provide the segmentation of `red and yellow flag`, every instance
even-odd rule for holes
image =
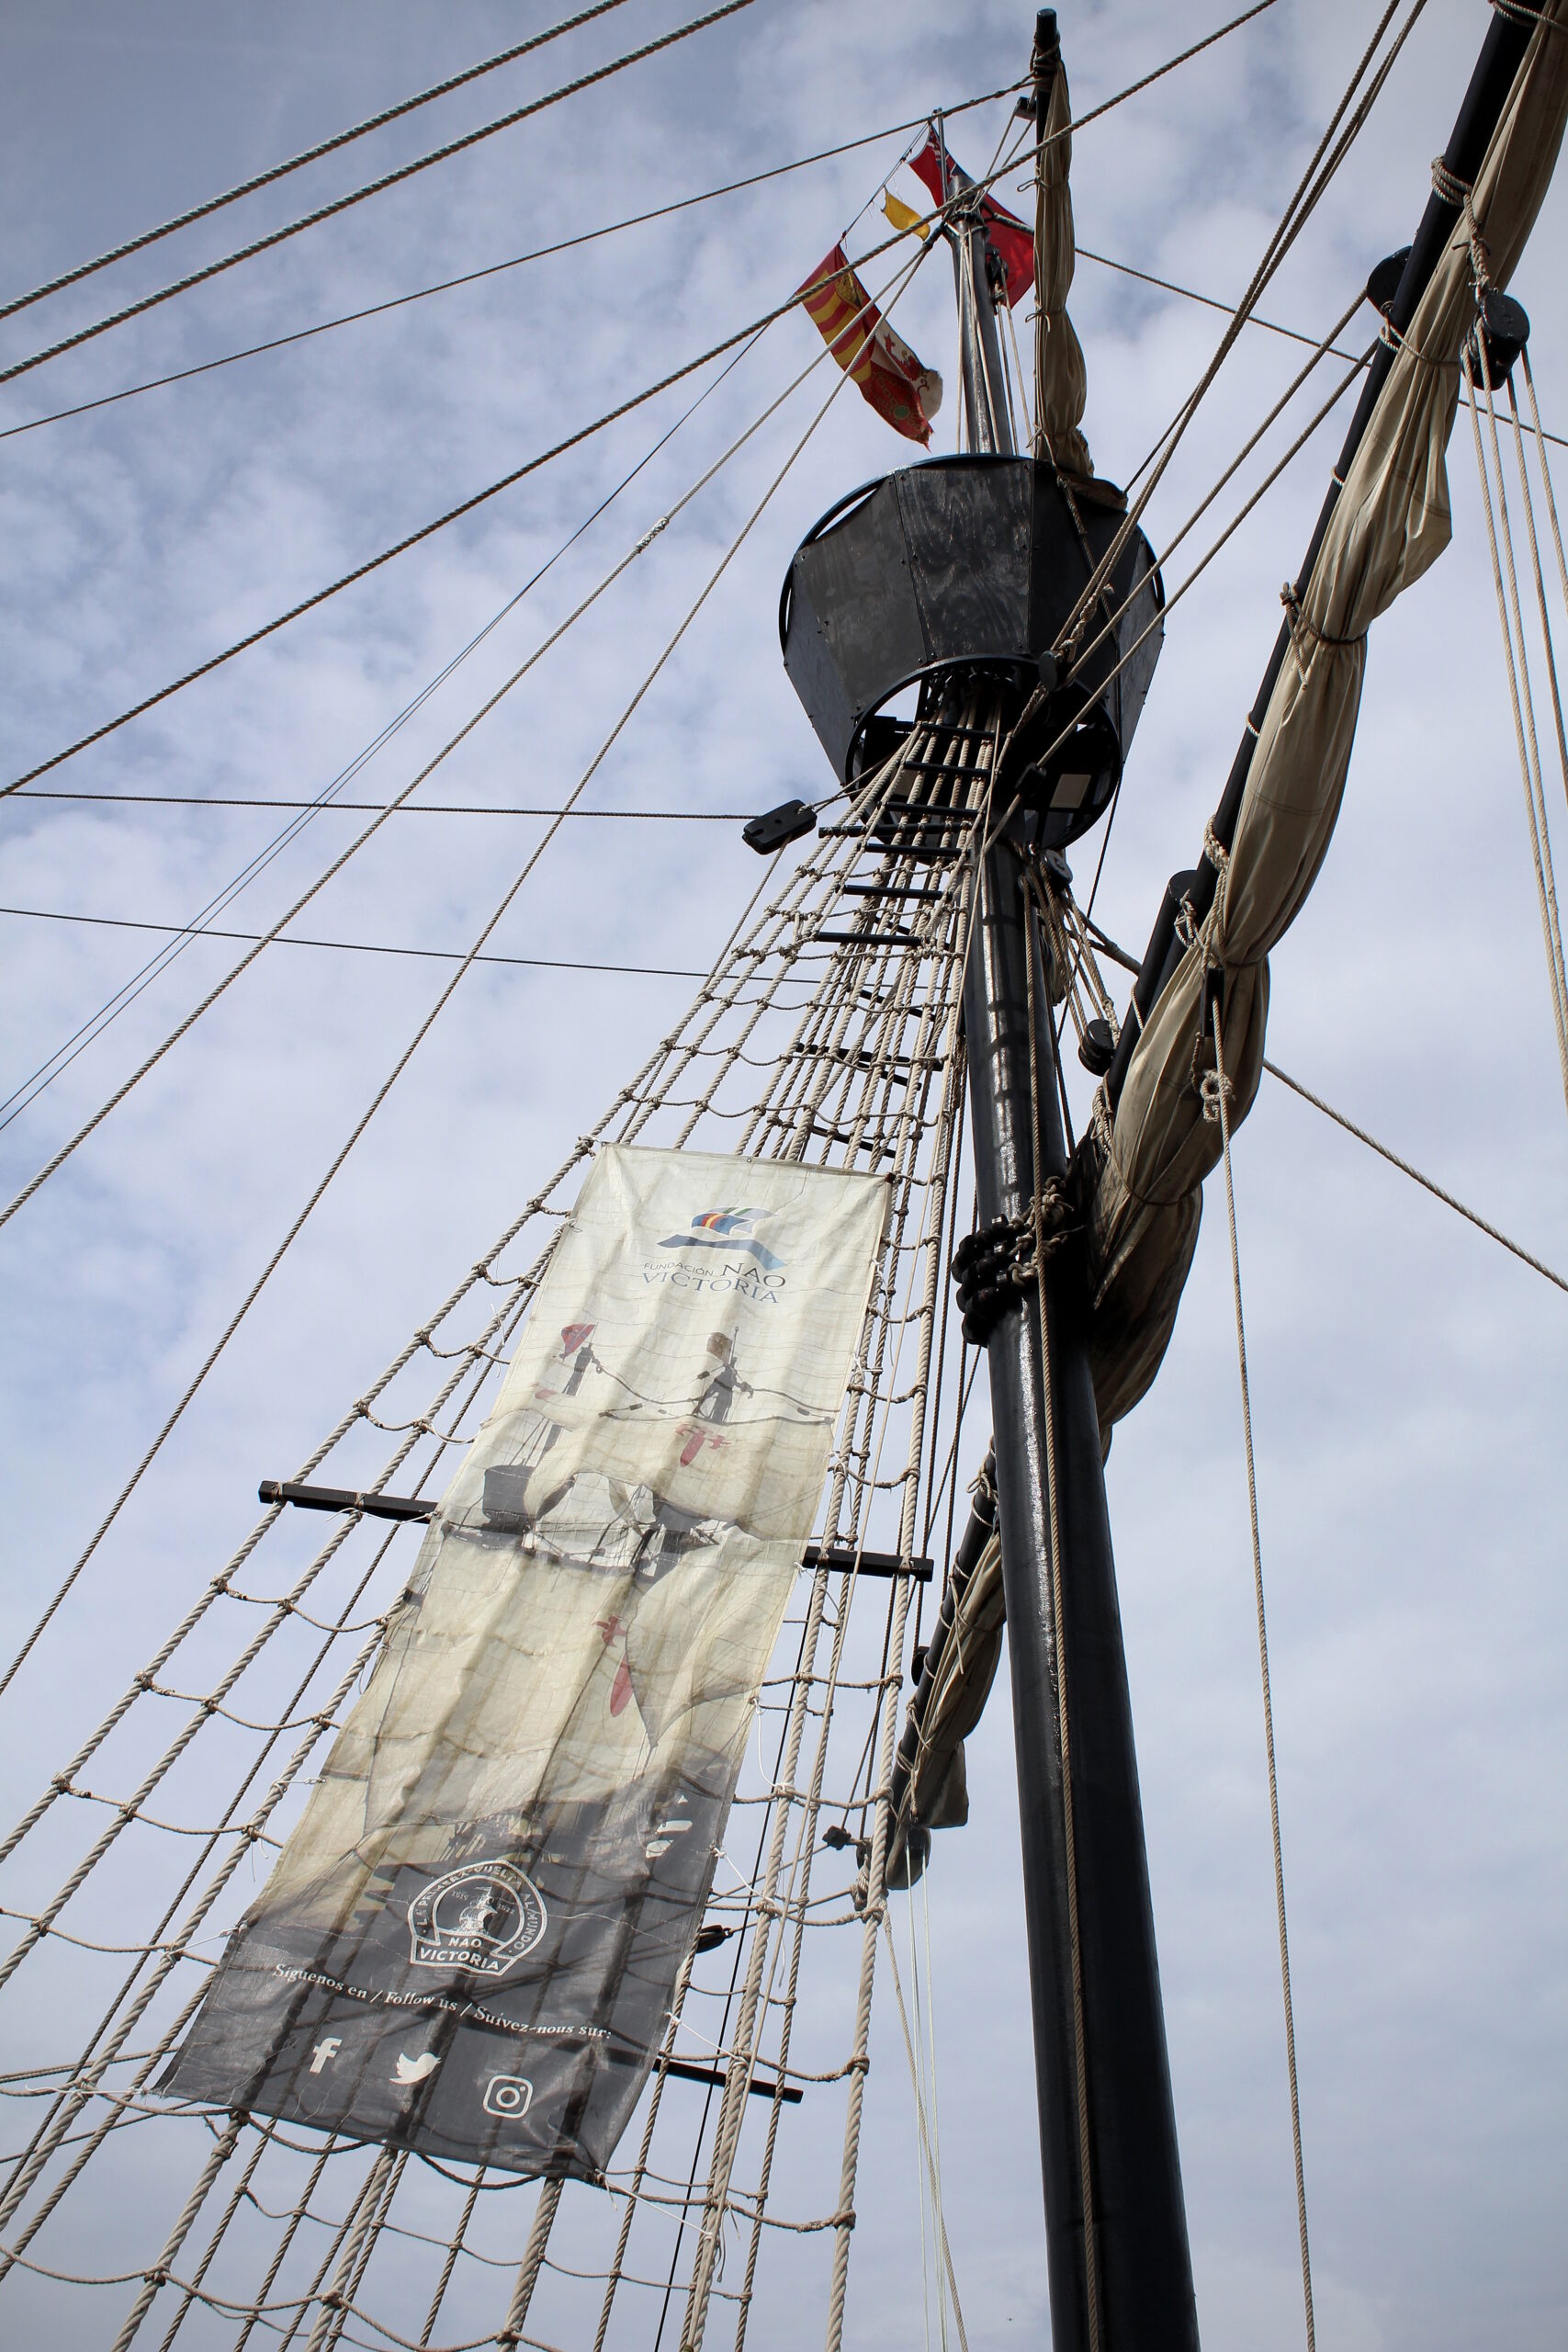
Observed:
[[[1032,287],[1034,275],[1034,242],[1032,234],[1018,219],[987,194],[979,198],[979,210],[990,241],[1004,266],[1010,308]],[[942,159],[933,132],[929,132],[926,144],[909,164],[939,205],[974,184],[950,153],[946,154],[947,186],[942,185]]]
[[[840,243],[805,280],[806,297],[803,305],[841,368],[852,377],[871,406],[897,432],[923,445],[931,440],[931,419],[939,411],[942,390],[941,375],[925,368],[873,304]]]

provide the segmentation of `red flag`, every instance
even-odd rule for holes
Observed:
[[[814,289],[803,304],[841,368],[853,379],[869,404],[901,435],[926,445],[931,439],[930,421],[940,407],[942,390],[941,375],[926,368],[871,302],[840,243],[833,248],[804,283]]]
[[[1013,215],[987,194],[979,198],[979,212],[1005,270],[1008,300],[1010,308],[1032,287],[1034,275],[1034,242],[1032,232]],[[944,189],[942,180],[942,159],[933,131],[929,131],[926,146],[911,160],[911,167],[939,204],[975,184],[949,153],[946,157],[948,185]]]

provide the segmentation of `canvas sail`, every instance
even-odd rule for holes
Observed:
[[[873,1177],[701,1154],[604,1147],[560,1238],[494,1408],[442,1500],[378,1662],[264,1891],[235,1933],[164,2089],[321,2128],[521,2172],[597,2176],[608,2163],[664,2033],[675,1981],[706,1900],[761,1678],[814,1517],[868,1301],[888,1188]]]
[[[1270,953],[1300,911],[1326,854],[1347,781],[1371,625],[1439,557],[1451,534],[1445,457],[1461,392],[1461,352],[1476,315],[1469,239],[1461,223],[1427,283],[1348,473],[1292,623],[1292,642],[1258,731],[1232,846],[1206,935],[1188,947],[1150,1011],[1134,1050],[1108,1141],[1091,1148],[1087,1188],[1097,1281],[1090,1355],[1102,1430],[1130,1410],[1150,1385],[1168,1343],[1198,1234],[1203,1179],[1221,1157],[1220,1128],[1204,1115],[1197,1080],[1213,1047],[1204,1030],[1211,972],[1221,972],[1232,1125],[1247,1116],[1262,1075]],[[1568,118],[1568,0],[1549,0],[1475,182],[1472,201],[1495,286],[1507,285],[1550,184]]]

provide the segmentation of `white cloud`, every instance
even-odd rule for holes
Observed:
[[[1268,1080],[1236,1160],[1322,2337],[1382,2352],[1559,2343],[1561,2263],[1562,1298]],[[4,442],[7,773],[13,775],[760,311],[795,285],[871,192],[882,163],[863,153],[293,348]],[[250,1524],[257,1476],[291,1469],[611,1096],[685,1001],[681,982],[476,969],[331,1192],[6,1704],[8,1784],[23,1805]],[[1289,1069],[1558,1266],[1568,1266],[1562,1104],[1472,461],[1454,443],[1455,545],[1380,626],[1337,842],[1308,909],[1275,959],[1271,1051]],[[446,978],[447,967],[302,949],[270,951],[0,1238],[9,1284],[6,1608],[15,1633],[31,1622]],[[1215,1197],[1163,1377],[1122,1430],[1109,1469],[1201,2312],[1210,2352],[1297,2338],[1301,2324],[1228,1259]],[[1005,83],[1022,70],[1028,10],[762,7],[7,387],[4,423],[45,413]],[[14,287],[68,264],[498,46],[515,11],[274,7],[10,12],[6,281]],[[681,410],[684,388],[637,414],[46,780],[59,788],[304,798],[321,789],[516,588]],[[970,2343],[1039,2337],[1044,2305],[1013,1777],[1004,1693],[972,1756],[970,1826],[940,1840],[931,1886],[944,2189]],[[1234,298],[1293,187],[1365,35],[1363,11],[1286,6],[1077,139],[1078,233],[1094,248]],[[870,412],[841,399],[593,783],[594,805],[760,808],[824,783],[820,754],[776,660],[776,596],[793,547],[852,483],[902,461]],[[1175,614],[1142,728],[1099,907],[1108,929],[1140,948],[1166,874],[1195,854],[1305,544],[1343,411]],[[547,804],[569,790],[803,428],[819,377],[439,773],[423,797]],[[500,952],[588,960],[703,965],[758,878],[738,828],[578,824],[566,827],[491,943]],[[1318,334],[1408,235],[1487,21],[1485,11],[1428,10],[1371,124],[1262,308]],[[2,803],[8,905],[181,922],[282,827],[285,813]],[[807,331],[781,326],[430,705],[381,751],[347,796],[395,791],[811,353]],[[640,4],[8,325],[17,354],[679,17]],[[513,817],[393,819],[300,926],[310,934],[461,947],[538,836]],[[1124,478],[1201,371],[1219,320],[1085,262],[1073,314],[1085,340],[1091,447]],[[858,2197],[849,2342],[908,2342],[921,2323],[911,2117],[897,2018],[879,2005]],[[135,934],[1,918],[9,967],[4,1092],[90,1015],[157,944]],[[225,970],[237,949],[196,946],[0,1137],[9,1195]],[[150,2124],[126,2133],[116,2208],[42,2242],[129,2268],[146,2260],[197,2162],[195,2139]],[[1246,336],[1150,516],[1161,546],[1299,365],[1299,345]],[[1150,69],[1178,33],[1169,11],[1131,0],[1063,13],[1063,39],[1080,110]],[[1563,196],[1554,190],[1518,277],[1549,425],[1564,426]],[[781,2211],[829,2211],[836,2197],[840,2092],[822,2089],[780,2126]],[[65,2053],[103,1978],[68,1950],[33,1965],[22,2056]],[[223,919],[262,930],[350,836],[344,814],[315,820]],[[768,2245],[749,2341],[794,2343],[788,2281],[824,2277],[822,2241]],[[801,2064],[840,2064],[858,1940],[803,1992]],[[951,290],[940,255],[915,283],[900,324],[950,372]],[[483,2249],[516,2257],[518,2195],[480,2200]],[[102,2305],[72,2303],[49,2340],[102,2342]],[[417,2248],[389,2256],[389,2298],[429,2292]],[[977,168],[1004,109],[965,120],[954,145]],[[123,1786],[146,1750],[128,1726],[102,1784]],[[6,1899],[27,1908],[81,1824]],[[167,1792],[198,1820],[212,1786],[189,1773]],[[430,2182],[411,2193],[428,2227],[449,2210]]]

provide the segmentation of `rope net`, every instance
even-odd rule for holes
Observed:
[[[189,2023],[225,1942],[297,1817],[411,1568],[418,1532],[350,1510],[326,1522],[275,1504],[196,1587],[185,1612],[0,1843],[8,1951],[0,1967],[14,2042],[37,2061],[0,2079],[0,2287],[17,2312],[108,2344],[437,2346],[744,2344],[755,2300],[787,2268],[788,2309],[836,2347],[842,2329],[898,1703],[911,1633],[912,1559],[942,1497],[934,1476],[918,1524],[922,1474],[936,1464],[945,1261],[964,1096],[958,996],[994,738],[953,712],[924,718],[790,875],[773,868],[686,1012],[604,1115],[294,1472],[362,1492],[438,1492],[478,1427],[598,1142],[632,1140],[885,1173],[893,1203],[818,1522],[832,1563],[803,1574],[765,1680],[699,1944],[684,1966],[657,2065],[604,2186],[524,2180],[158,2097],[152,2088]],[[906,1571],[875,1580],[836,1563],[866,1548],[897,1554]],[[869,1849],[869,1898],[855,1907],[856,1841]]]

